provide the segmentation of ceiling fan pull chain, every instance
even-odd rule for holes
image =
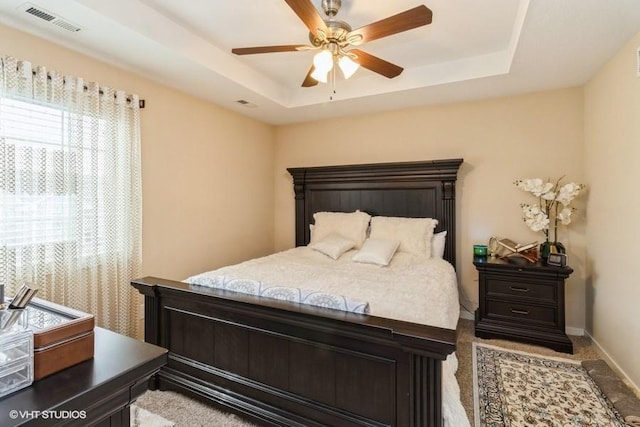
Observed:
[[[334,66],[331,71],[331,77],[330,75],[331,83],[332,95],[330,95],[330,101],[334,100],[333,99],[333,97],[336,93],[336,67]]]

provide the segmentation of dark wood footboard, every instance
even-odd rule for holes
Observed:
[[[156,388],[164,390],[176,390],[205,400],[263,425],[290,426],[442,426],[441,363],[455,348],[455,331],[376,317],[343,312],[212,289],[147,276],[131,283],[145,296],[145,340],[169,349],[168,363],[154,378]]]

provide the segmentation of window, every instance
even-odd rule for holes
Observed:
[[[7,295],[13,295],[26,280],[38,286],[38,297],[96,315],[96,325],[133,336],[137,336],[139,296],[130,285],[131,279],[140,275],[141,259],[141,208],[140,119],[138,97],[79,77],[70,76],[8,56],[0,56],[0,283],[4,283]]]
[[[98,119],[62,110],[53,106],[4,97],[0,99],[0,138],[4,139],[0,146],[0,177],[11,177],[11,179],[1,179],[2,203],[0,207],[0,244],[7,248],[65,243],[75,241],[80,243],[81,253],[86,256],[104,249],[104,201],[101,193],[102,189],[104,150],[103,138],[75,138],[77,145],[73,145],[74,138],[69,137],[70,122],[81,123],[82,134],[89,133],[98,120],[98,128],[105,126]],[[82,162],[82,167],[78,167],[77,162]]]

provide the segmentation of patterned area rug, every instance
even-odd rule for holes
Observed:
[[[174,427],[175,423],[164,418],[158,415],[139,407],[136,405],[130,405],[130,427]]]
[[[543,357],[522,352],[517,352],[474,342],[473,347],[475,418],[476,427],[529,426],[557,426],[622,427],[627,425],[623,419],[579,362],[565,359]]]

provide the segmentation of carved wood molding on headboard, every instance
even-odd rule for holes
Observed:
[[[293,168],[287,169],[294,178],[294,185],[315,182],[331,182],[368,181],[406,181],[427,180],[450,181],[455,182],[457,178],[457,172],[464,159],[439,160],[408,162],[365,164],[311,167]]]
[[[425,161],[294,168],[287,169],[293,178],[296,208],[296,246],[306,245],[309,241],[309,225],[312,221],[313,213],[322,210],[331,210],[349,212],[357,208],[380,215],[416,217],[429,216],[439,219],[439,230],[447,230],[447,242],[445,250],[445,258],[455,266],[456,232],[455,185],[458,170],[464,159],[446,159]],[[389,200],[404,202],[390,207]],[[361,207],[358,203],[367,205]],[[406,196],[407,200],[400,199]]]

